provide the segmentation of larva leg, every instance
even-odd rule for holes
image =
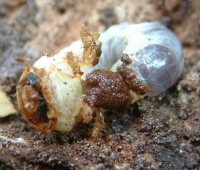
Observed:
[[[101,130],[102,132],[105,128],[104,115],[104,114],[103,110],[99,109],[97,109],[96,112],[94,126],[92,130],[92,134],[90,135],[94,138],[98,138],[101,134]]]
[[[79,77],[83,74],[80,68],[80,66],[78,62],[79,62],[79,59],[78,58],[74,56],[72,52],[68,52],[67,55],[66,59],[67,59],[68,64],[72,67],[73,71],[73,73],[75,76],[79,76]]]
[[[99,39],[100,33],[96,31],[93,31],[91,34],[90,31],[84,26],[81,27],[80,35],[81,33],[81,38],[83,45],[84,49],[83,54],[83,58],[85,63],[95,65],[99,62],[99,58],[101,54],[101,42],[97,39]]]
[[[92,135],[90,135],[94,138],[96,138],[100,136],[101,135],[101,131],[103,131],[105,129],[104,116],[105,111],[103,109],[99,109],[94,107],[89,107],[87,103],[83,102],[83,106],[80,112],[82,117],[83,123],[89,123],[93,118],[94,116],[95,118],[94,126],[92,130]],[[95,117],[94,115],[95,113]]]
[[[82,117],[83,123],[89,123],[93,118],[93,114],[94,112],[92,108],[88,106],[88,103],[87,105],[84,101],[83,103],[83,107],[82,107],[80,112]]]

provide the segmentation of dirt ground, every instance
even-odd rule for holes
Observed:
[[[9,96],[17,109],[15,88],[20,75],[24,69],[24,65],[15,61],[16,58],[20,58],[25,59],[32,63],[44,52],[52,54],[59,52],[58,51],[72,42],[80,38],[79,33],[80,26],[84,24],[91,28],[96,28],[101,31],[112,25],[126,21],[137,23],[145,21],[153,21],[161,23],[173,30],[179,37],[183,45],[185,60],[185,69],[183,74],[176,84],[165,92],[156,97],[152,98],[148,97],[132,105],[130,109],[119,112],[109,112],[106,117],[106,129],[100,138],[96,139],[92,139],[90,135],[92,124],[80,124],[70,133],[54,132],[47,136],[30,127],[24,120],[19,113],[0,119],[0,169],[82,169],[100,170],[107,169],[123,170],[132,169],[200,169],[200,0],[128,0],[123,2],[120,0],[106,0],[102,1],[88,0],[54,0],[50,1],[42,0],[0,0],[0,83],[3,90]]]

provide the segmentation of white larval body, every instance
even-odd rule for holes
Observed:
[[[50,119],[56,118],[56,123],[55,130],[65,131],[69,131],[73,128],[77,121],[77,118],[81,112],[83,107],[82,99],[83,91],[82,86],[87,74],[97,69],[105,69],[110,70],[113,72],[117,72],[117,68],[123,64],[121,60],[122,54],[127,54],[132,61],[127,67],[132,69],[137,75],[140,80],[151,90],[145,95],[154,96],[164,91],[176,82],[183,70],[184,66],[184,59],[180,42],[176,36],[172,31],[160,24],[149,22],[137,24],[124,23],[110,27],[105,31],[101,33],[99,40],[102,44],[101,49],[102,52],[98,64],[94,66],[92,64],[84,63],[83,53],[84,49],[83,44],[81,40],[76,41],[69,46],[63,49],[57,54],[53,56],[43,56],[34,63],[33,67],[36,69],[41,69],[46,71],[45,81],[42,81],[43,77],[39,77],[41,81],[41,85],[46,101],[51,108],[48,108],[47,117]],[[75,58],[79,61],[78,64],[82,73],[81,77],[74,74],[72,66],[66,60],[68,53],[72,53]],[[137,97],[136,93],[130,90],[130,94],[134,97],[133,103],[144,96]],[[46,96],[47,92],[44,92],[46,90],[50,91],[50,95]],[[88,109],[88,114],[89,116],[90,109]]]

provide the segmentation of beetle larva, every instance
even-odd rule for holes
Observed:
[[[145,95],[154,96],[164,91],[169,87],[174,84],[181,74],[184,67],[184,59],[180,42],[174,33],[162,25],[150,22],[150,23],[133,24],[125,23],[113,26],[106,31],[100,34],[96,31],[90,32],[85,26],[81,27],[81,40],[75,42],[68,47],[62,50],[57,54],[53,56],[43,56],[31,67],[26,61],[26,69],[20,79],[17,89],[17,95],[19,107],[24,118],[34,127],[42,131],[46,132],[54,130],[63,131],[69,131],[80,121],[87,123],[95,117],[95,121],[92,136],[98,136],[100,131],[104,129],[104,111],[123,108],[144,97]]]

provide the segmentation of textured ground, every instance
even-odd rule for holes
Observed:
[[[75,40],[79,38],[79,29],[82,24],[86,24],[89,28],[97,28],[101,31],[112,25],[125,21],[128,21],[136,23],[146,21],[153,21],[165,24],[177,34],[183,45],[185,57],[185,70],[182,76],[177,83],[166,92],[154,98],[146,98],[136,103],[128,110],[115,113],[108,113],[106,117],[106,129],[101,138],[95,140],[90,138],[90,132],[92,124],[86,125],[80,124],[71,134],[55,132],[47,136],[33,129],[24,121],[19,113],[5,118],[0,119],[0,169],[90,169],[94,170],[107,169],[125,170],[128,169],[200,169],[200,73],[200,0],[144,0],[136,1],[128,0],[123,2],[111,0],[100,1],[88,0],[54,0],[50,1],[32,0],[0,0],[0,83],[3,90],[9,96],[16,107],[15,87],[19,77],[25,66],[15,61],[16,58],[24,58],[32,63],[39,57],[42,52],[55,53]]]

